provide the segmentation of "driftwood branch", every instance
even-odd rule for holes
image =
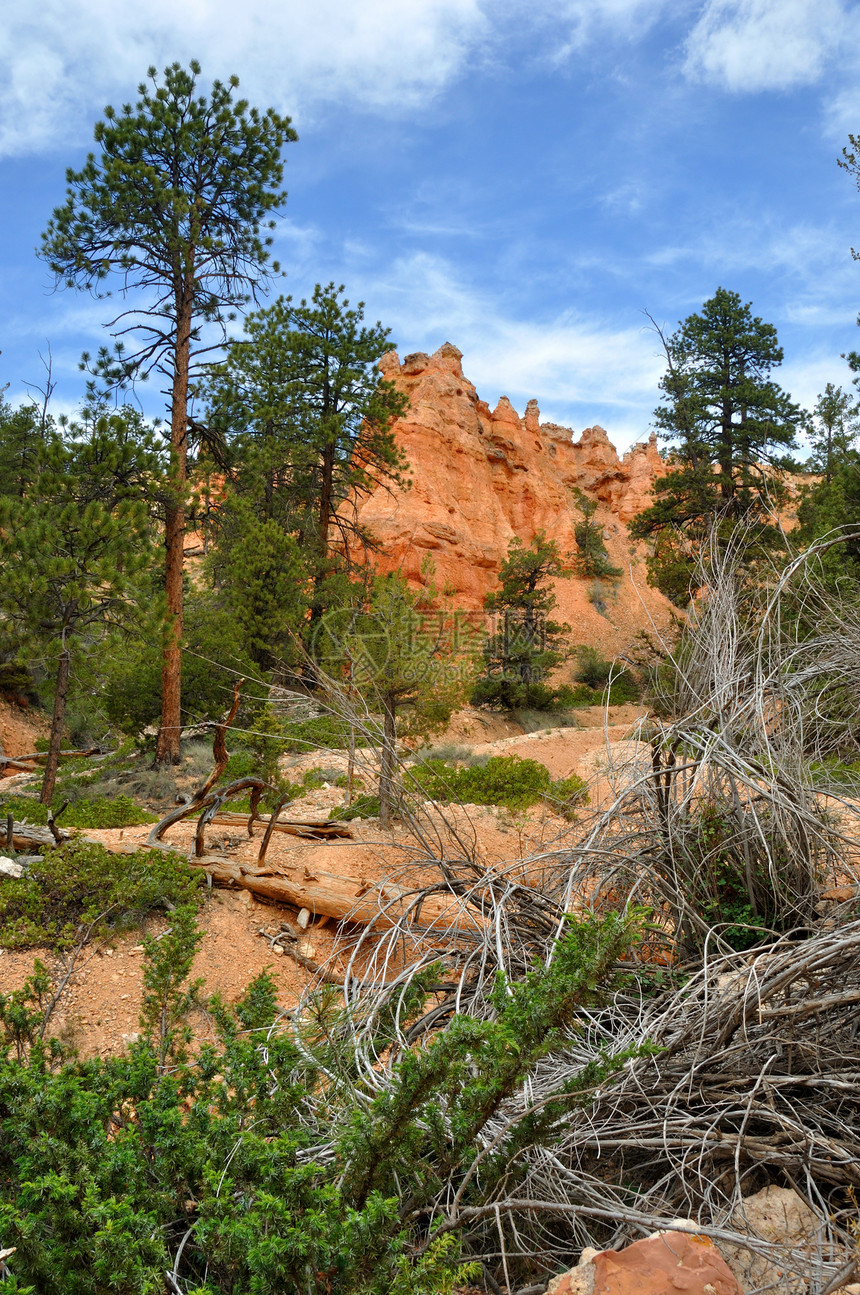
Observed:
[[[226,733],[236,716],[239,705],[240,692],[244,679],[240,678],[234,683],[232,703],[229,712],[223,721],[215,726],[213,742],[213,770],[204,784],[195,794],[193,798],[194,803],[202,801],[219,780],[225,771],[229,758],[226,746]]]
[[[326,916],[341,920],[347,918],[363,925],[375,924],[384,920],[384,903],[401,897],[397,888],[386,884],[373,885],[319,868],[310,868],[300,864],[283,870],[238,861],[224,856],[209,855],[191,861],[193,866],[205,869],[215,885],[223,887],[240,887],[265,900],[288,904],[299,909],[307,908],[313,916]]]
[[[203,798],[196,796],[188,803],[177,807],[171,811],[153,827],[146,841],[146,846],[159,846],[168,828],[179,822],[200,812],[216,801],[222,804],[228,798],[250,788],[259,788],[266,789],[267,784],[256,778],[242,778],[230,784],[219,793]],[[249,816],[242,815],[243,820]]]
[[[18,850],[27,850],[31,848],[53,847],[69,839],[71,834],[62,832],[58,828],[54,833],[49,827],[21,822],[13,820],[10,835],[8,823],[5,828],[6,847]]]
[[[0,768],[5,768],[11,766],[24,768],[29,764],[41,762],[47,760],[48,752],[35,752],[16,756],[10,756],[0,755]],[[60,751],[60,758],[71,758],[75,757],[82,758],[103,755],[102,750],[98,747],[85,749],[76,749]]]

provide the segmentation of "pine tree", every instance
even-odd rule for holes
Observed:
[[[622,574],[621,568],[616,567],[612,564],[606,547],[603,528],[595,519],[599,501],[589,498],[581,489],[574,489],[573,494],[576,508],[580,514],[580,520],[575,524],[574,534],[578,552],[574,561],[574,568],[577,574],[585,577],[614,579]]]
[[[41,795],[42,803],[51,804],[58,765],[74,650],[94,647],[107,629],[121,627],[141,616],[141,584],[151,564],[150,522],[145,496],[158,472],[158,460],[150,445],[131,437],[122,414],[100,416],[81,440],[55,441],[45,449],[32,485],[23,496],[0,499],[0,608],[5,636],[13,638],[17,651],[55,661],[54,699],[49,748]]]
[[[860,430],[860,403],[841,388],[829,383],[819,396],[806,428],[812,449],[808,465],[813,471],[821,474],[821,478],[804,488],[797,512],[799,524],[798,539],[808,543],[840,527],[856,533],[860,528],[860,457],[856,444]],[[856,581],[860,565],[860,540],[848,537],[844,544],[825,552],[820,559],[823,577],[834,587],[846,581]]]
[[[363,324],[363,302],[352,309],[342,287],[317,285],[310,303],[285,297],[247,318],[245,339],[233,344],[205,386],[209,431],[225,439],[234,489],[252,500],[261,517],[278,521],[286,532],[295,536],[307,557],[313,588],[311,622],[316,623],[324,608],[324,587],[357,539],[372,547],[370,537],[362,534],[356,520],[355,503],[379,483],[402,484],[405,461],[392,433],[392,424],[408,408],[405,396],[379,374],[376,363],[392,346],[387,328]]]
[[[551,542],[541,530],[527,549],[517,536],[511,542],[499,576],[500,588],[487,594],[484,601],[485,610],[495,614],[496,625],[488,637],[484,650],[485,671],[476,683],[471,703],[495,705],[510,708],[525,706],[544,708],[552,703],[556,694],[545,681],[549,672],[564,661],[569,654],[564,641],[570,633],[570,626],[547,619],[558,601],[548,581],[571,576],[572,571],[563,561],[556,542]]]
[[[35,406],[29,405],[13,408],[3,397],[0,390],[0,496],[22,497],[33,483],[41,454],[47,442],[53,438],[55,431],[51,422],[45,421],[44,425]]]
[[[348,679],[348,687],[362,696],[370,709],[381,715],[379,800],[381,825],[388,828],[397,797],[397,736],[427,736],[446,725],[456,704],[461,700],[468,671],[461,617],[448,606],[445,597],[434,585],[432,564],[426,563],[422,571],[423,588],[411,589],[402,574],[395,572],[375,577],[366,600],[351,610],[347,606],[327,612],[315,634],[316,658],[330,676],[338,674]]]
[[[284,203],[282,147],[296,138],[288,119],[270,109],[263,113],[232,97],[239,80],[231,76],[228,86],[214,80],[208,96],[197,94],[198,63],[192,60],[187,71],[176,62],[165,70],[162,85],[150,67],[151,86],[141,83],[137,105],[107,110],[94,129],[99,154],[90,154],[80,172],[67,171],[67,202],[55,210],[43,238],[42,255],[61,284],[101,292],[110,274],[118,277],[122,294],[137,290],[143,304],[120,313],[112,324],[118,336],[137,335],[140,348],[127,355],[120,342],[113,357],[104,349],[96,366],[108,380],[120,383],[155,371],[167,380],[169,393],[171,484],[165,519],[165,588],[171,624],[162,659],[162,710],[155,762],[176,764],[179,759],[183,580],[190,379],[213,349],[212,326],[222,330],[232,311],[252,298],[268,272],[268,216]]]
[[[827,484],[831,482],[838,465],[854,446],[860,434],[860,401],[832,383],[827,383],[824,393],[820,394],[805,428],[812,448],[809,462],[811,470],[822,473]]]
[[[768,524],[768,513],[781,496],[780,469],[789,465],[784,452],[794,447],[797,429],[802,423],[801,411],[769,376],[784,359],[775,328],[756,317],[738,295],[720,287],[699,313],[690,315],[670,338],[660,334],[668,366],[660,384],[664,400],[654,415],[661,437],[671,443],[670,470],[654,484],[655,502],[630,522],[631,537],[650,541],[649,580],[680,605],[688,601],[697,545],[718,517],[728,528],[743,519],[762,544],[773,540],[775,532]]]
[[[207,565],[216,594],[241,631],[243,644],[256,664],[265,672],[294,664],[297,643],[306,621],[310,592],[307,564],[295,538],[283,529],[273,517],[257,513],[247,495],[240,494],[228,497],[218,510],[217,545],[211,554]]]

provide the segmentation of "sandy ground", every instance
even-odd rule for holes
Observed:
[[[50,726],[46,717],[25,706],[15,704],[5,699],[0,699],[0,754],[12,756],[34,752],[36,739],[48,737]],[[4,771],[0,765],[0,778]]]
[[[276,980],[280,1005],[289,1009],[311,977],[289,956],[277,953],[259,933],[262,927],[274,933],[283,921],[296,923],[296,908],[260,902],[244,890],[216,890],[209,892],[199,918],[204,935],[193,973],[206,979],[204,994],[218,993],[229,1002],[236,1002],[252,979],[267,967]],[[123,1048],[136,1036],[142,992],[142,947],[139,933],[84,951],[54,1014],[51,1030],[77,1047],[82,1055],[103,1055]],[[503,719],[474,732],[474,719],[467,715],[445,739],[467,741],[476,753],[513,754],[542,761],[556,779],[578,773],[591,783],[593,799],[604,795],[607,753],[628,755],[636,748],[630,739],[631,730],[643,713],[640,707],[617,707],[606,717],[598,707],[578,717],[581,725],[526,734],[513,732]],[[421,849],[402,826],[384,835],[374,819],[351,823],[352,841],[308,841],[275,833],[266,863],[293,877],[319,868],[356,882],[356,891],[398,875],[405,865],[419,866]],[[572,827],[540,805],[527,813],[512,813],[500,807],[452,806],[445,809],[447,819],[467,847],[489,863],[511,866],[523,856],[563,847]],[[340,937],[333,922],[312,920],[299,945],[300,952],[319,963],[340,952],[344,957],[358,929],[346,927]],[[58,978],[65,974],[62,963],[43,949],[0,953],[0,993],[18,988],[31,971],[34,957],[41,956]],[[207,849],[248,863],[256,860],[260,830],[252,841],[240,828],[215,825],[207,830]],[[290,806],[290,818],[322,821],[345,798],[343,789],[326,785]],[[149,827],[87,832],[87,837],[124,850],[144,844]],[[170,828],[166,841],[190,854],[194,826],[187,821]],[[194,1026],[200,1038],[208,1035],[207,1021],[202,1016]],[[425,825],[432,835],[439,826],[428,807]],[[166,919],[160,915],[150,920],[150,931],[163,929]]]

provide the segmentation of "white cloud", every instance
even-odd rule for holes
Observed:
[[[723,85],[731,91],[777,90],[816,82],[847,32],[848,18],[840,0],[707,0],[704,10],[687,39],[685,69],[689,77]]]
[[[96,0],[7,0],[0,30],[0,156],[23,153],[86,137],[92,120],[107,102],[131,99],[148,66],[199,58],[206,76],[241,75],[242,92],[284,111],[310,110],[315,104],[357,101],[370,108],[401,111],[425,101],[455,76],[488,28],[478,0],[400,0],[396,8],[385,0],[278,0],[246,0],[239,6],[228,0],[139,0],[135,5]]]
[[[790,394],[792,399],[806,409],[812,409],[816,403],[819,395],[823,393],[828,382],[854,394],[852,387],[853,376],[844,360],[830,352],[818,351],[798,360],[789,359],[773,376],[779,385]]]
[[[712,229],[701,232],[685,244],[660,247],[648,255],[647,262],[658,270],[685,274],[695,309],[701,290],[708,296],[718,284],[735,291],[750,275],[767,276],[766,290],[780,301],[780,315],[784,321],[817,328],[853,322],[860,285],[860,273],[854,272],[848,251],[852,230],[843,215],[822,213],[819,221],[779,222],[771,211],[754,215],[730,215],[716,222]],[[762,308],[755,295],[741,288],[741,295],[752,295],[754,312]]]
[[[630,41],[638,39],[661,18],[665,10],[677,6],[678,0],[545,0],[537,20],[554,31],[556,43],[552,58],[553,62],[562,63],[596,37],[607,33]],[[527,2],[522,8],[528,12]],[[521,6],[515,0],[514,8]]]
[[[568,312],[545,319],[523,319],[514,305],[472,288],[447,260],[421,253],[396,261],[383,275],[360,286],[372,318],[380,313],[393,328],[402,355],[415,350],[433,351],[447,339],[464,352],[464,372],[491,406],[505,393],[521,414],[528,399],[537,397],[545,421],[558,421],[577,430],[600,421],[620,449],[646,436],[664,363],[651,333],[636,320],[625,327],[585,313]]]
[[[389,0],[257,0],[136,0],[135,4],[101,0],[6,0],[0,32],[0,158],[85,142],[105,104],[131,100],[148,66],[199,58],[205,77],[239,74],[244,95],[304,120],[324,107],[351,105],[397,115],[418,110],[475,63],[489,64],[499,57],[520,59],[532,34],[536,56],[559,64],[596,38],[636,39],[670,7],[685,6],[690,0],[399,0],[396,6]]]

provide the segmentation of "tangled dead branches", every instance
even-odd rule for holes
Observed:
[[[511,983],[537,962],[548,965],[570,914],[641,906],[669,966],[648,962],[642,947],[592,1006],[583,1005],[567,1033],[488,1123],[475,1162],[445,1184],[429,1213],[436,1231],[456,1228],[484,1261],[518,1262],[522,1271],[555,1272],[587,1244],[608,1245],[681,1216],[696,1218],[704,1230],[747,1245],[731,1225],[743,1196],[770,1181],[794,1186],[823,1220],[819,1243],[781,1255],[780,1262],[821,1292],[843,1264],[854,1191],[860,1189],[860,921],[855,900],[825,912],[821,894],[836,881],[859,898],[854,788],[831,775],[833,755],[851,754],[847,710],[860,708],[860,614],[854,606],[832,607],[816,582],[814,548],[756,589],[740,580],[740,547],[714,545],[702,596],[679,647],[668,649],[657,713],[640,725],[621,757],[607,750],[608,801],[555,846],[502,866],[486,862],[461,820],[413,807],[408,811],[416,845],[412,863],[378,899],[385,927],[364,927],[340,972],[345,1004],[341,1027],[368,1092],[385,1093],[400,1061],[459,1018],[491,1019],[501,974]],[[550,1140],[513,1139],[588,1070],[614,1056],[629,1058],[559,1119]],[[482,1198],[482,1163],[516,1141],[508,1170]],[[420,1012],[406,1010],[411,985],[433,965],[439,972]],[[384,1012],[396,1023],[383,1051],[376,1049],[374,1024]]]

